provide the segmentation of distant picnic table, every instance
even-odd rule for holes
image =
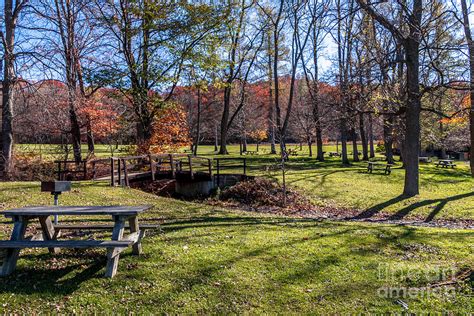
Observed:
[[[10,240],[0,241],[0,249],[6,252],[0,272],[0,276],[8,276],[15,270],[20,251],[24,248],[48,248],[51,253],[58,253],[61,248],[95,248],[100,247],[107,248],[107,259],[106,276],[111,278],[116,274],[119,260],[120,253],[128,247],[132,246],[132,254],[137,255],[142,254],[141,241],[145,231],[139,227],[138,215],[152,207],[144,204],[144,206],[45,206],[27,207],[8,210],[2,212],[5,217],[12,218],[14,225]],[[50,218],[55,215],[92,216],[112,216],[113,223],[111,240],[58,240],[60,230],[53,225]],[[38,219],[41,226],[42,236],[25,239],[25,233],[29,222],[34,219]],[[84,230],[89,228],[94,230],[95,226],[71,226],[63,225],[61,229],[77,229]],[[125,224],[127,220],[130,234],[124,237]]]
[[[394,165],[387,163],[377,162],[373,161],[369,161],[368,163],[367,170],[368,173],[371,173],[375,170],[382,170],[385,172],[383,173],[387,175],[391,174],[391,167]]]
[[[450,168],[448,167],[454,168],[456,165],[453,160],[445,159],[441,160],[437,160],[439,161],[435,164],[437,166],[435,167]]]
[[[258,151],[254,151],[246,150],[248,151],[244,151],[243,154],[248,155],[258,155]]]
[[[422,156],[419,157],[419,162],[430,163],[432,161],[430,157]]]
[[[329,156],[332,157],[341,157],[341,154],[338,152],[329,152]]]

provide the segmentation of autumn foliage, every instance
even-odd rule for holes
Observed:
[[[191,143],[189,135],[188,124],[186,118],[186,113],[182,107],[173,103],[160,111],[157,115],[153,124],[153,134],[150,145],[149,151],[153,153],[175,152],[180,148],[188,145]]]

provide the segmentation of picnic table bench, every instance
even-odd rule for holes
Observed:
[[[391,170],[392,164],[387,163],[383,163],[379,162],[370,161],[368,162],[367,171],[368,173],[372,173],[375,170],[382,170],[385,172],[383,173],[387,175],[391,174]]]
[[[429,163],[433,161],[431,159],[430,157],[420,156],[419,158],[419,162]]]
[[[341,154],[337,152],[329,152],[329,157],[341,157]]]
[[[445,160],[440,160],[435,163],[436,167],[448,168],[450,167],[454,169],[454,168],[456,165],[453,160],[443,159]]]
[[[138,215],[152,207],[144,204],[144,206],[38,206],[13,209],[2,212],[5,217],[12,218],[14,225],[10,240],[0,241],[0,249],[5,253],[0,272],[0,276],[8,276],[15,270],[20,251],[24,248],[48,248],[50,253],[58,253],[61,248],[107,248],[107,263],[105,276],[112,278],[117,272],[120,253],[131,246],[133,255],[138,255],[142,254],[141,240],[144,235],[144,230],[139,228]],[[112,236],[110,240],[58,240],[59,234],[52,222],[50,217],[55,215],[92,216],[111,216],[114,223],[112,230]],[[38,219],[42,230],[42,237],[38,239],[25,239],[25,233],[29,222],[34,219]],[[123,236],[127,220],[130,234]],[[88,226],[79,226],[78,229],[84,229]],[[74,229],[73,225],[68,229]],[[65,229],[64,225],[60,228]]]

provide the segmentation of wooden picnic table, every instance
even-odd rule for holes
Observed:
[[[337,152],[329,152],[329,156],[332,157],[341,157],[341,154]]]
[[[151,206],[144,205],[142,206],[36,206],[13,209],[2,212],[5,217],[12,218],[14,225],[10,240],[6,240],[0,241],[0,250],[6,251],[0,272],[0,276],[6,276],[11,274],[15,270],[20,251],[22,248],[48,248],[51,253],[58,253],[61,248],[89,248],[100,247],[107,248],[107,263],[105,277],[112,277],[116,274],[119,260],[119,256],[121,252],[132,245],[132,253],[139,256],[142,252],[141,241],[144,235],[144,230],[140,230],[138,219],[139,214],[151,208]],[[53,215],[92,216],[111,216],[114,223],[111,240],[58,240],[60,230],[56,230],[51,220]],[[25,235],[26,229],[30,221],[38,218],[42,231],[42,238],[38,240],[25,239]],[[130,233],[124,237],[125,223],[127,220]],[[90,226],[85,225],[74,228],[86,229]],[[61,229],[65,229],[64,224]]]
[[[454,169],[454,168],[456,165],[453,160],[445,159],[441,159],[443,160],[437,160],[439,161],[435,164],[436,166],[437,167],[448,168],[450,167]]]
[[[377,169],[382,170],[385,172],[383,173],[387,175],[391,174],[391,170],[392,164],[379,162],[371,161],[368,162],[367,170],[368,174],[374,172],[372,171]]]
[[[242,153],[246,154],[244,155],[258,155],[258,151],[252,151],[248,150]]]

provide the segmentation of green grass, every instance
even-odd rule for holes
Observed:
[[[59,144],[15,144],[15,151],[19,153],[29,154],[33,154],[36,156],[40,156],[42,159],[47,160],[64,159],[64,151]],[[96,144],[94,153],[97,158],[106,157],[111,157],[111,148],[114,152],[114,156],[127,155],[127,145],[119,145],[118,147],[101,144]],[[84,159],[88,153],[88,149],[87,144],[81,144],[81,152]],[[72,147],[70,146],[69,158],[73,159],[72,158]]]
[[[419,196],[408,199],[400,198],[403,188],[404,172],[399,162],[395,167],[391,175],[387,176],[381,173],[366,174],[366,162],[354,163],[349,167],[341,165],[339,158],[331,158],[327,157],[325,162],[319,162],[314,158],[308,157],[308,150],[306,145],[301,152],[296,144],[287,146],[298,151],[298,156],[291,156],[288,165],[287,180],[290,185],[304,192],[318,205],[326,205],[356,209],[367,218],[381,216],[405,219],[429,220],[448,220],[463,219],[474,220],[474,180],[470,175],[468,164],[464,162],[458,162],[455,169],[436,168],[433,164],[420,164],[420,177],[421,191]],[[279,155],[269,155],[269,145],[261,145],[260,149],[261,155],[247,155],[250,174],[269,177],[281,180],[281,174],[277,172],[264,172],[265,166],[279,163]],[[200,146],[198,154],[203,156],[212,157],[217,156],[213,146]],[[46,157],[51,157],[57,149],[57,145],[41,145],[41,150]],[[24,152],[33,152],[38,153],[40,145],[31,145],[21,144],[16,146]],[[98,144],[96,148],[96,156],[101,157],[110,156],[107,146]],[[230,157],[240,157],[238,145],[229,145]],[[324,146],[326,153],[337,150],[335,144]],[[115,155],[124,155],[125,146],[121,146]],[[249,145],[248,150],[256,150],[255,145]],[[87,148],[84,144],[83,153],[87,152]],[[313,153],[317,152],[313,147]],[[352,152],[351,146],[348,151]]]
[[[366,173],[367,162],[354,163],[349,167],[341,165],[340,158],[326,158],[326,162],[319,162],[314,158],[309,158],[307,148],[303,146],[303,151],[299,152],[297,156],[291,156],[288,165],[287,180],[290,185],[302,191],[316,203],[322,205],[331,205],[357,209],[364,213],[367,219],[378,213],[405,219],[415,218],[424,220],[443,219],[465,219],[474,220],[474,180],[471,176],[466,162],[456,162],[457,167],[453,169],[436,168],[433,163],[429,164],[420,164],[420,183],[421,191],[419,196],[405,200],[399,196],[403,193],[404,172],[399,161],[394,168],[391,175],[387,176],[380,172]],[[280,161],[277,155],[260,154],[246,156],[251,174],[275,178],[281,181],[281,172],[264,172],[262,166],[276,164]],[[211,157],[216,156],[213,146],[201,146],[198,154]],[[239,157],[238,146],[233,145],[229,147],[230,157]],[[336,145],[325,146],[325,152],[336,151]],[[262,146],[262,151],[268,153],[270,149],[266,146]],[[255,146],[251,145],[249,150],[255,150]],[[298,146],[290,145],[295,150]]]
[[[118,275],[112,280],[103,278],[105,251],[98,250],[77,252],[67,251],[60,255],[49,255],[46,250],[28,250],[22,252],[17,271],[0,282],[0,312],[5,313],[86,313],[221,314],[238,313],[255,314],[280,313],[312,313],[403,312],[396,298],[380,297],[380,289],[386,287],[415,289],[427,286],[437,271],[463,270],[474,266],[474,236],[472,230],[454,230],[373,224],[349,223],[295,219],[232,211],[209,206],[159,197],[131,189],[112,188],[100,183],[74,183],[72,192],[60,196],[61,204],[153,204],[153,209],[144,215],[144,220],[154,222],[159,218],[165,219],[162,232],[149,232],[143,242],[144,255],[140,257],[130,256],[130,250],[125,251],[120,262]],[[441,295],[428,297],[421,295],[401,299],[412,312],[431,311],[465,313],[473,313],[472,276],[471,282],[458,285],[454,296]],[[2,209],[31,204],[51,204],[51,195],[39,192],[39,183],[0,183],[0,200]],[[12,225],[3,219],[0,225],[0,237],[6,238]],[[350,170],[353,176],[369,177]],[[389,277],[384,277],[387,268],[392,272]],[[61,221],[71,221],[75,218],[63,217]]]

